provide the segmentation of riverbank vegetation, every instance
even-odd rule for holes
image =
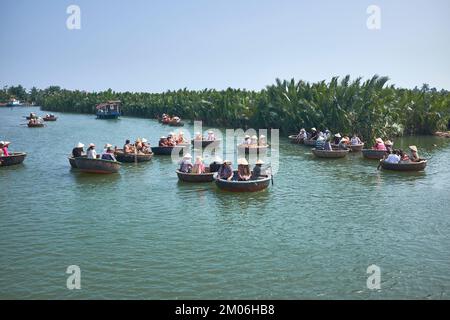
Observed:
[[[285,134],[296,133],[302,127],[308,128],[315,127],[322,129],[328,128],[333,132],[351,133],[356,132],[366,138],[377,136],[386,137],[405,134],[430,134],[440,130],[448,130],[450,119],[450,92],[443,90],[439,91],[425,84],[421,88],[403,89],[387,84],[389,78],[376,76],[366,80],[359,78],[351,80],[349,76],[342,78],[334,77],[328,82],[324,81],[313,83],[291,80],[279,80],[260,91],[250,91],[239,89],[214,90],[210,89],[195,91],[185,89],[160,93],[149,93],[115,92],[111,90],[100,92],[71,91],[55,86],[42,90],[34,88],[27,92],[21,87],[5,87],[0,92],[0,101],[8,100],[13,96],[22,100],[32,102],[49,111],[87,113],[95,113],[96,104],[109,100],[122,100],[122,111],[124,115],[149,118],[154,118],[163,113],[180,116],[185,119],[203,120],[207,125],[228,127],[279,128]]]

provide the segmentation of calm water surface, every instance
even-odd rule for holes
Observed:
[[[167,134],[169,129],[152,120],[124,118],[118,121],[100,121],[91,115],[57,114],[60,118],[43,129],[32,129],[19,125],[26,122],[22,117],[31,111],[42,113],[36,108],[0,108],[0,140],[13,141],[10,151],[25,151],[29,154],[22,166],[0,168],[0,298],[55,299],[113,298],[138,299],[249,299],[262,298],[377,299],[388,298],[448,299],[450,292],[450,140],[427,137],[403,138],[396,141],[397,148],[415,144],[432,159],[424,173],[401,174],[376,170],[376,162],[362,159],[361,154],[351,154],[347,159],[327,161],[315,159],[307,148],[280,141],[280,168],[269,190],[252,194],[231,194],[218,191],[213,184],[190,185],[178,182],[175,166],[169,158],[156,157],[149,163],[123,166],[120,174],[107,176],[83,174],[70,169],[66,156],[77,142],[122,145],[125,138],[147,137],[153,145],[161,134]],[[69,291],[66,287],[66,268],[70,265],[80,265],[82,290]],[[381,268],[381,291],[368,291],[366,268],[374,263]]]

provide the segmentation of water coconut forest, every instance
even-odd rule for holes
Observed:
[[[34,88],[27,90],[21,86],[5,86],[0,91],[0,102],[7,102],[12,97],[28,103],[41,106],[42,110],[61,112],[84,113],[95,113],[95,105],[110,100],[122,100],[122,115],[146,118],[154,118],[163,113],[180,116],[185,119],[202,120],[206,125],[233,128],[279,128],[283,134],[297,133],[300,128],[318,127],[322,129],[327,128],[334,132],[357,133],[366,139],[378,136],[385,137],[405,135],[432,134],[436,132],[450,130],[450,92],[446,90],[438,90],[426,84],[412,89],[398,88],[391,84],[388,77],[375,75],[371,78],[366,80],[359,78],[352,80],[350,76],[334,77],[330,80],[313,83],[302,81],[276,79],[275,83],[259,91],[229,88],[225,90],[206,89],[196,91],[185,89],[160,93],[132,92],[116,92],[110,89],[102,92],[91,92],[63,89],[58,86],[51,86],[45,89]]]

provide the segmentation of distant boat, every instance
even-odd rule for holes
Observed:
[[[14,99],[12,99],[5,105],[8,107],[22,106],[23,104],[19,101],[21,100],[17,100],[13,98]]]
[[[121,115],[120,111],[120,107],[121,101],[108,101],[108,102],[100,104],[96,106],[96,114],[98,119],[117,119]]]

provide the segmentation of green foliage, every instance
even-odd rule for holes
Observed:
[[[260,91],[250,91],[230,88],[223,90],[206,89],[198,91],[183,89],[161,93],[149,93],[115,92],[110,89],[102,92],[69,91],[56,86],[41,90],[34,88],[27,94],[21,86],[4,88],[0,92],[0,100],[7,100],[13,95],[17,98],[41,105],[44,110],[65,112],[94,113],[96,104],[110,100],[122,100],[122,112],[126,115],[153,118],[163,113],[177,115],[185,119],[202,120],[208,125],[229,127],[278,128],[285,134],[294,133],[303,127],[308,128],[315,127],[348,134],[357,133],[367,139],[377,136],[386,137],[404,134],[430,134],[438,130],[445,130],[450,121],[450,95],[448,91],[432,89],[427,85],[412,90],[395,88],[387,85],[389,78],[376,75],[364,82],[360,77],[352,81],[349,76],[342,78],[334,77],[328,82],[309,83],[302,81],[276,79],[275,83]]]

